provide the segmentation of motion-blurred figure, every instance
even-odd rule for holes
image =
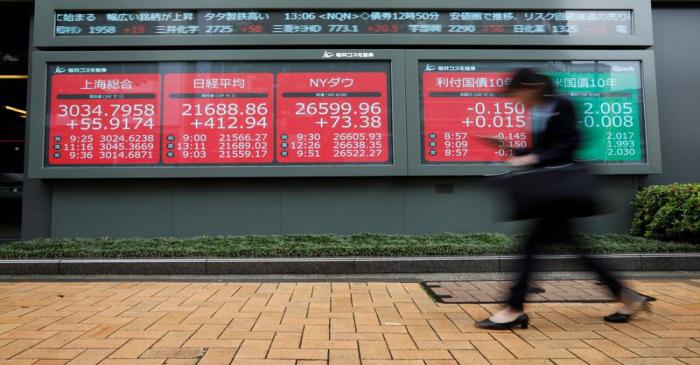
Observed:
[[[477,327],[489,329],[507,329],[517,326],[527,328],[529,319],[524,310],[524,302],[528,293],[528,284],[533,268],[533,258],[539,246],[567,243],[579,248],[580,244],[572,231],[572,218],[592,214],[590,204],[583,198],[588,188],[580,184],[588,178],[593,179],[585,167],[574,163],[574,155],[581,142],[574,107],[569,100],[556,96],[553,81],[548,77],[529,69],[521,69],[515,73],[507,90],[508,94],[524,104],[532,113],[533,143],[531,148],[514,151],[514,156],[507,161],[512,167],[527,167],[532,168],[510,181],[517,193],[513,195],[516,214],[516,219],[536,218],[533,231],[529,235],[523,245],[524,258],[517,278],[506,302],[506,307],[489,318],[475,323]],[[623,305],[616,313],[604,317],[607,322],[627,322],[639,310],[647,307],[649,297],[645,297],[626,287],[600,262],[589,256],[581,255],[584,261]]]

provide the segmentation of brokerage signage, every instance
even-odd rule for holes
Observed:
[[[512,70],[522,67],[538,69],[552,77],[560,94],[571,99],[576,105],[580,128],[584,136],[584,144],[578,155],[579,159],[608,163],[638,163],[646,161],[645,136],[640,61],[516,61],[444,62],[420,62],[420,88],[422,160],[424,164],[475,163],[501,162],[512,155],[512,149],[532,147],[538,132],[543,126],[533,125],[531,112],[516,100],[510,99],[502,92],[509,83]],[[489,139],[497,139],[503,142],[504,148],[496,147]]]
[[[447,11],[394,9],[390,10],[265,10],[145,10],[132,9],[108,11],[56,11],[54,30],[56,36],[112,36],[213,35],[310,34],[389,34],[518,35],[555,35],[582,36],[633,35],[632,10],[583,10],[561,9],[535,10],[455,10]]]
[[[53,166],[118,165],[184,165],[391,164],[392,159],[389,62],[262,62],[176,62],[77,64],[50,64],[46,164]]]

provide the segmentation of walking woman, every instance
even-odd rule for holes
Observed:
[[[508,89],[508,94],[522,103],[532,112],[533,138],[533,147],[526,150],[517,150],[508,162],[510,166],[540,168],[574,164],[574,154],[582,141],[578,130],[574,108],[569,100],[555,96],[555,88],[551,78],[528,69],[521,69],[516,72]],[[579,246],[572,231],[572,218],[577,216],[570,211],[571,207],[567,204],[552,204],[548,205],[539,215],[532,232],[523,244],[524,257],[518,277],[510,291],[505,308],[488,318],[475,323],[476,327],[488,329],[509,329],[517,326],[527,328],[529,319],[524,310],[524,303],[528,290],[528,284],[533,268],[533,259],[538,248],[542,246],[565,243]],[[626,287],[600,262],[588,256],[583,255],[583,259],[590,269],[596,272],[601,280],[623,305],[616,313],[604,317],[607,322],[627,322],[636,312],[645,307],[649,298],[641,295]],[[548,186],[538,186],[539,190],[548,191]],[[547,185],[546,180],[540,184]]]

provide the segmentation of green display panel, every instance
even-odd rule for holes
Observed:
[[[577,157],[582,160],[610,163],[644,162],[646,158],[643,105],[640,75],[640,62],[608,61],[598,61],[596,62],[572,62],[567,68],[566,72],[547,72],[554,81],[561,94],[570,98],[575,104],[580,127],[584,137],[584,144]]]

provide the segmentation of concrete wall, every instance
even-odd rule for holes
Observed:
[[[219,179],[199,180],[57,181],[53,183],[52,224],[51,232],[53,237],[96,236],[128,237],[308,233],[337,233],[342,234],[370,232],[418,234],[445,232],[517,231],[517,225],[502,222],[499,201],[483,178],[324,178],[302,179]],[[608,177],[606,198],[616,210],[613,214],[588,220],[587,229],[602,232],[622,232],[628,229],[630,211],[628,203],[638,187],[638,177]]]
[[[662,155],[664,174],[650,177],[644,182],[650,184],[663,184],[675,182],[700,182],[700,163],[697,158],[700,154],[700,42],[698,38],[700,31],[700,4],[691,5],[657,5],[653,11],[659,109],[660,114]]]

